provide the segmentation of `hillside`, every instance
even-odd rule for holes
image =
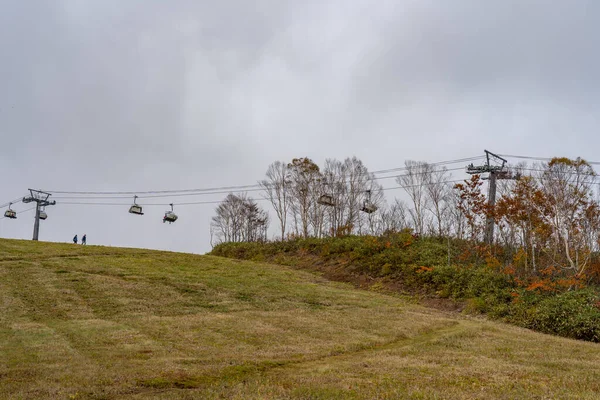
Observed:
[[[518,327],[423,308],[403,298],[355,289],[351,285],[329,282],[317,275],[281,266],[214,257],[152,251],[0,240],[0,398],[86,398],[101,399],[124,398],[286,398],[303,399],[326,398],[551,398],[596,399],[600,394],[600,345],[538,334]]]

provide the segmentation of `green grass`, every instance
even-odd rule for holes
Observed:
[[[345,284],[330,282],[317,275],[276,265],[167,252],[0,240],[0,399],[131,399],[262,398],[323,399],[331,398],[372,399],[414,398],[419,399],[561,398],[592,399],[600,397],[600,346],[536,333],[516,327],[420,307],[400,297],[359,290]]]

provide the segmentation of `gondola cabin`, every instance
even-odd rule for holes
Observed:
[[[41,210],[39,214],[39,219],[42,220],[46,220],[47,218],[47,213],[45,211]]]

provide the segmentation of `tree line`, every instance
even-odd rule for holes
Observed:
[[[600,229],[600,208],[596,189],[596,173],[590,164],[582,159],[554,158],[548,162],[529,165],[522,163],[512,169],[520,179],[499,180],[496,205],[491,207],[482,188],[484,181],[478,174],[455,184],[447,167],[420,161],[406,161],[404,171],[394,179],[407,195],[407,202],[396,198],[389,204],[384,195],[384,188],[359,158],[353,157],[343,160],[327,159],[322,168],[306,156],[287,162],[276,161],[268,166],[264,179],[259,182],[262,196],[272,207],[278,228],[277,241],[300,237],[326,237],[348,235],[383,235],[410,229],[415,235],[445,237],[470,241],[478,245],[482,244],[487,219],[492,218],[496,225],[493,245],[484,249],[502,263],[519,269],[524,273],[538,273],[551,267],[579,278],[590,272],[599,245]],[[217,242],[267,240],[268,213],[245,195],[229,195],[217,208],[210,228]],[[362,212],[367,202],[378,210],[372,213]],[[333,205],[324,205],[318,200],[327,195]]]

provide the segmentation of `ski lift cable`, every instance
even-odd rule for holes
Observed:
[[[439,184],[451,184],[468,181],[466,179],[454,179],[456,180],[451,180],[436,182],[426,183],[411,185],[402,185],[384,188],[381,188],[381,191],[395,190],[400,189],[408,189],[416,187],[424,187]],[[139,203],[140,206],[169,206],[172,204],[179,206],[197,205],[220,204],[223,200],[215,200],[213,201],[183,202],[181,203]],[[125,207],[130,205],[130,203],[118,203],[96,202],[61,202],[57,205],[88,205],[111,206],[116,206]],[[262,198],[252,199],[255,201],[267,201],[267,199]]]
[[[391,187],[383,187],[379,190],[384,191],[402,189],[407,189],[420,186],[426,186],[438,184],[446,184],[463,182],[467,179],[457,179],[453,180],[443,181],[438,182],[426,183],[411,185],[403,185]],[[211,204],[218,204],[222,202],[221,200],[217,200],[213,201],[201,201],[193,202],[171,203],[142,203],[139,205],[148,206],[168,206],[172,204],[179,206]],[[111,206],[117,206],[122,207],[131,205],[131,203],[97,202],[79,202],[75,201],[71,202],[70,201],[66,202],[61,201],[58,205],[88,205]],[[542,170],[531,168],[522,168],[523,171],[537,171],[544,172]],[[36,208],[35,207],[20,211],[17,214],[27,212]],[[86,200],[92,198],[78,197],[74,199]],[[258,198],[254,201],[265,201],[268,199]],[[16,199],[13,204],[20,202],[23,199]],[[462,169],[463,168],[454,168],[453,169],[449,169],[446,171]],[[100,199],[107,199],[107,197],[100,197]],[[504,155],[506,157],[510,157],[512,156]],[[600,182],[594,184],[600,185]],[[7,206],[10,203],[6,203]]]
[[[464,170],[464,167],[457,167],[453,168],[449,168],[436,170],[433,170],[418,172],[413,173],[414,176],[423,175],[431,173],[444,172],[449,172],[453,171]],[[395,175],[380,177],[375,177],[372,179],[368,179],[371,180],[378,180],[396,178],[409,176],[411,175],[405,174],[401,174],[399,175]]]
[[[47,190],[45,191],[54,194],[68,194],[91,195],[138,195],[141,199],[140,195],[163,194],[202,192],[225,190],[262,189],[259,184],[254,184],[250,185],[226,186],[218,187],[189,189],[167,190],[137,191],[69,191]],[[473,157],[451,160],[437,162],[428,164],[438,166],[447,164],[451,164],[475,160],[483,158],[483,156],[476,156],[478,157]],[[406,170],[407,166],[392,169],[373,171],[369,173],[373,174],[378,174]]]
[[[145,195],[137,196],[138,199],[158,198],[175,197],[200,196],[198,195],[225,194],[230,193],[233,191],[230,190],[226,191],[200,192],[174,193],[163,194]],[[127,199],[132,197],[130,196],[57,196],[52,199],[69,199],[73,200],[82,199]],[[258,188],[254,189],[247,189],[242,191],[247,192],[262,191],[264,188]]]
[[[129,203],[117,203],[95,202],[64,202],[62,201],[58,204],[79,205],[103,205],[126,206],[131,204]],[[130,198],[130,196],[110,197],[60,197],[54,197],[58,199],[60,198],[78,200],[105,199],[111,199]],[[425,183],[423,184],[412,185],[406,186],[406,185],[384,188],[380,189],[384,191],[400,189],[405,189],[420,186],[426,186],[430,184]],[[178,203],[176,205],[189,205],[212,204],[217,204],[221,202],[220,200],[213,201],[186,202]],[[190,196],[205,194],[211,194],[232,193],[229,191],[225,192],[196,193],[184,194]],[[140,198],[182,196],[183,194],[173,194],[169,196],[165,195],[157,196],[137,196]],[[167,206],[171,203],[145,203],[144,206]],[[450,181],[436,182],[441,184],[446,183],[456,183],[464,181],[464,178]],[[522,168],[522,171],[543,172],[543,170],[531,168]],[[13,201],[14,202],[8,202],[2,206],[7,207],[10,203],[16,204],[22,201],[22,197]],[[395,175],[397,176],[381,177],[376,179],[396,178],[403,175]],[[450,171],[462,169],[462,168],[456,168],[446,169],[446,171]],[[248,191],[258,191],[262,189],[254,189],[252,190],[245,190]],[[261,201],[265,199],[260,198],[255,200]],[[507,155],[503,155],[507,157],[512,157]],[[600,182],[594,184],[600,185]],[[20,211],[21,212],[29,211],[28,210]],[[435,173],[442,170],[434,171]],[[435,182],[431,184],[436,184]]]
[[[500,156],[508,158],[522,159],[540,161],[551,161],[552,159],[553,158],[545,157],[528,156],[518,155],[513,155],[499,154]],[[591,165],[600,165],[600,161],[592,161],[584,160]]]
[[[188,202],[180,203],[138,203],[139,206],[147,207],[158,206],[162,207],[169,206],[172,204],[175,206],[198,205],[203,204],[217,204],[222,202],[222,200],[214,201]],[[56,205],[87,205],[110,206],[115,206],[124,207],[131,206],[131,203],[123,203],[101,202],[61,202]],[[252,199],[255,201],[266,201],[266,199]]]
[[[472,157],[452,160],[430,163],[426,163],[430,166],[439,166],[451,164],[462,163],[472,161],[481,160],[485,158],[485,156],[478,156],[476,157]],[[403,171],[408,169],[409,167],[403,166],[405,167],[401,167],[385,170],[373,171],[372,174],[381,174],[385,173]]]
[[[175,196],[184,196],[187,194],[201,195],[199,194],[215,194],[228,193],[233,190],[259,191],[264,189],[259,184],[227,186],[208,188],[186,189],[151,191],[100,192],[56,191],[49,191],[47,192],[58,194],[98,195],[130,195],[135,194],[140,195],[139,198],[162,197]],[[484,158],[482,155],[476,157],[472,157],[429,163],[432,166],[437,166],[478,160]],[[545,161],[550,160],[550,158],[514,155],[505,155],[501,154],[501,156],[509,158],[518,158]],[[392,169],[372,171],[368,173],[375,175],[407,170],[407,167],[401,167]],[[375,177],[372,179],[388,179],[398,177],[396,176],[386,176],[382,177]],[[592,165],[600,165],[600,162],[588,161]],[[447,171],[462,169],[460,168],[447,169]],[[22,199],[16,199],[12,203],[16,203]],[[62,197],[57,196],[53,198],[58,199]],[[7,203],[0,207],[7,207]],[[67,195],[61,198],[67,198]]]
[[[20,201],[21,203],[23,198],[22,197],[5,203],[1,205],[0,204],[0,208],[8,207],[8,206],[20,203]]]
[[[216,200],[212,201],[187,202],[177,203],[137,203],[141,206],[169,206],[172,204],[176,206],[211,204],[217,204],[222,203],[222,200]],[[56,205],[88,205],[111,206],[119,206],[123,207],[130,206],[131,203],[98,202],[97,202],[61,202]],[[409,185],[390,187],[381,189],[382,191],[400,189],[404,189],[422,186],[428,186],[438,184],[453,183],[464,182],[466,179],[458,179],[456,180],[444,181],[438,182]],[[268,199],[258,198],[253,201],[268,201]],[[362,193],[365,191],[361,190],[356,193]]]
[[[224,194],[231,193],[231,190],[227,191],[195,192],[160,194],[146,195],[137,196],[139,199],[156,198],[179,197],[198,196],[216,194]],[[55,196],[54,199],[61,200],[99,200],[126,199],[131,197],[129,196],[81,196]],[[443,169],[419,172],[414,173],[414,175],[420,175],[430,173],[455,171],[464,169],[464,167],[459,167],[455,168]],[[408,175],[400,174],[402,175],[395,175],[379,177],[375,177],[367,180],[373,180],[394,179]],[[257,188],[242,190],[245,192],[255,192],[265,190],[261,187]]]
[[[219,190],[231,190],[244,189],[257,188],[258,184],[252,185],[228,186],[209,188],[188,189],[170,190],[139,191],[99,191],[93,192],[71,191],[58,191],[48,190],[47,192],[55,194],[69,194],[92,195],[133,195],[156,194],[184,193],[191,192],[199,192]],[[140,199],[142,196],[138,196]]]

